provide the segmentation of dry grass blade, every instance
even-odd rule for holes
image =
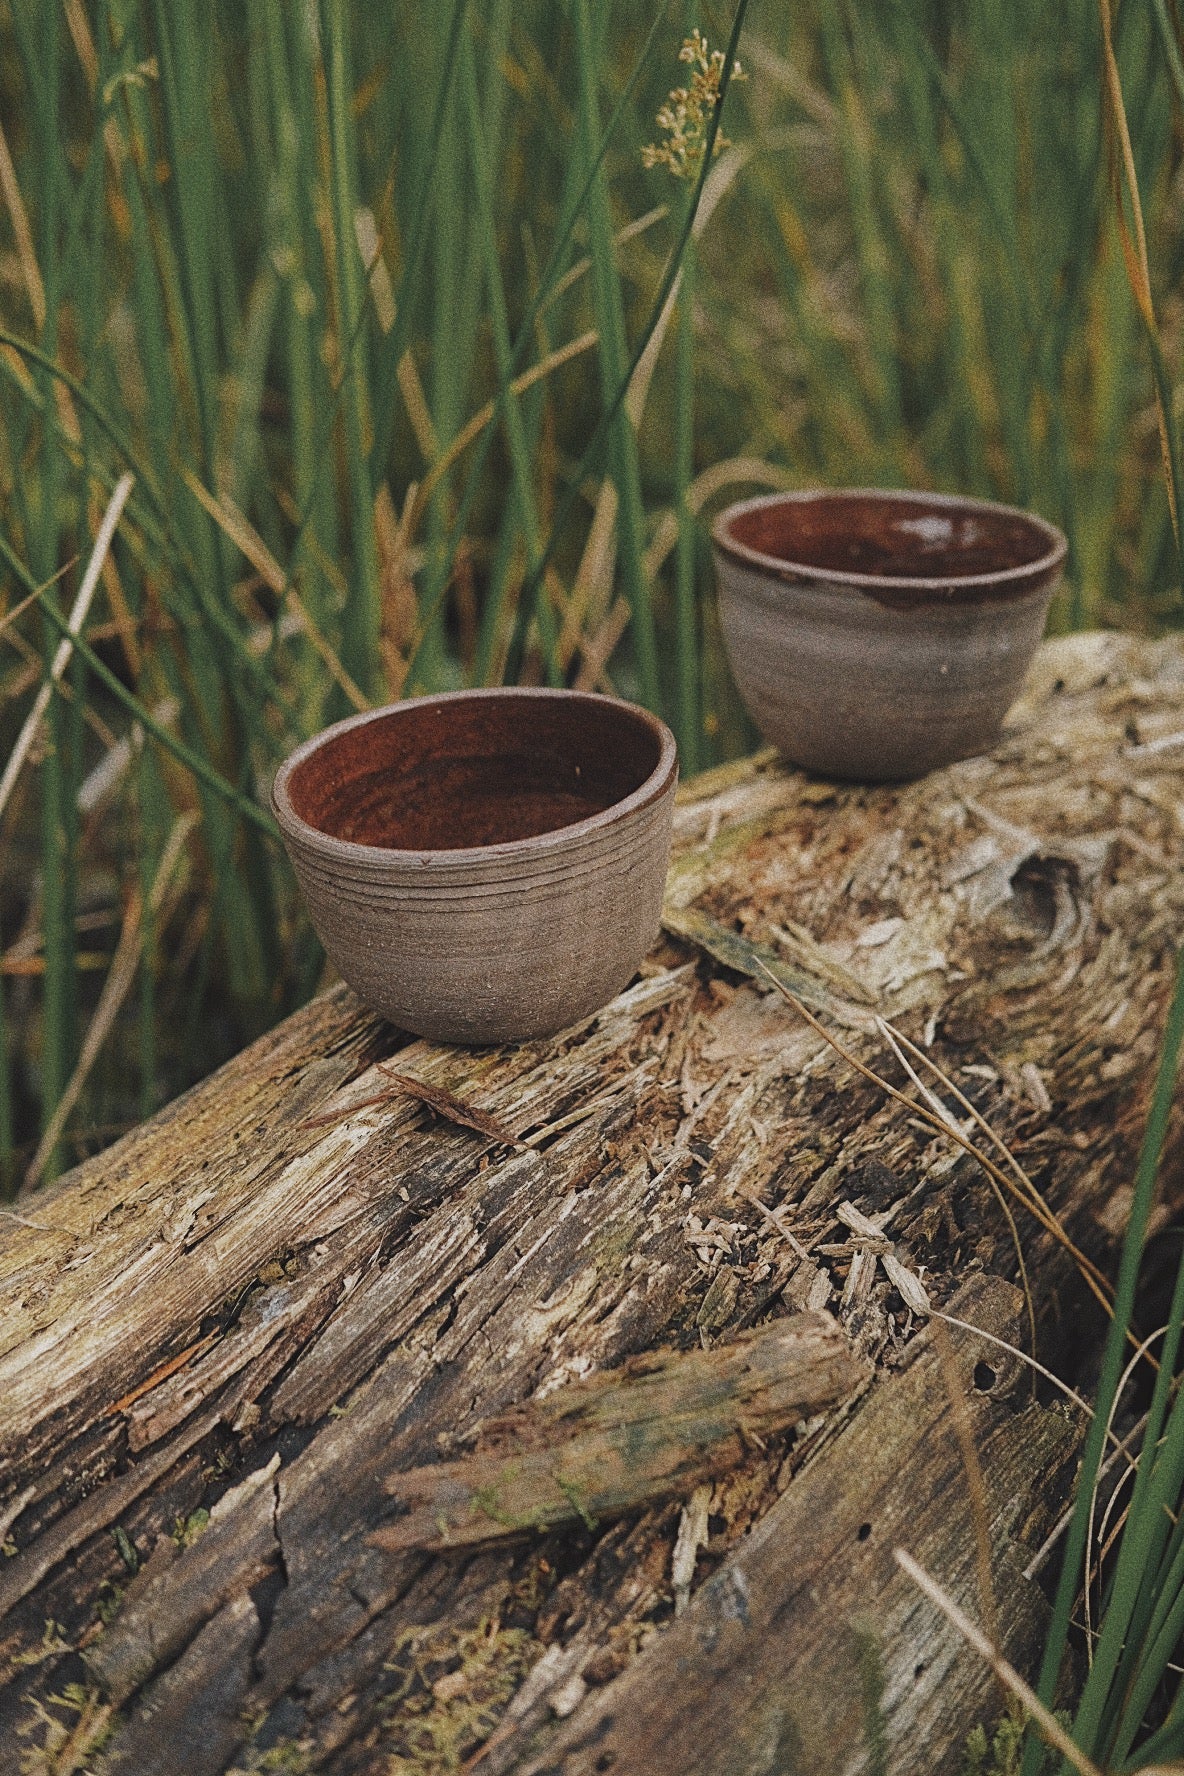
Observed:
[[[770,1226],[783,1236],[800,1259],[808,1261],[809,1255],[806,1249],[781,1218],[782,1211],[769,1208],[749,1186],[741,1185],[738,1193],[755,1207]]]
[[[1064,1729],[1031,1688],[992,1642],[965,1614],[943,1588],[901,1547],[893,1551],[897,1564],[957,1630],[968,1644],[988,1662],[1001,1682],[1021,1703],[1038,1731],[1048,1744],[1061,1753],[1082,1776],[1104,1776],[1098,1767],[1077,1747]]]
[[[779,992],[830,1047],[856,1071],[936,1131],[961,1146],[1000,1187],[1015,1196],[1056,1239],[1075,1261],[1087,1285],[1108,1314],[1113,1310],[1108,1286],[1095,1265],[1075,1245],[1057,1219],[1042,1202],[1033,1202],[990,1158],[985,1155],[953,1124],[899,1090],[852,1054],[757,957],[757,964]]]
[[[372,708],[372,701],[362,691],[343,665],[338,655],[312,617],[293,582],[289,581],[284,595],[285,601],[295,612],[301,631],[328,670],[334,681],[344,693],[356,711],[362,712]]]
[[[1011,1167],[1021,1185],[1028,1193],[1037,1212],[1052,1218],[1053,1212],[1025,1169],[1005,1143],[982,1115],[933,1058],[901,1032],[885,1020],[880,1019],[884,1032],[929,1070],[972,1120]],[[1100,1282],[1105,1280],[1095,1266],[1095,1274]]]
[[[0,124],[0,189],[9,213],[19,262],[38,336],[44,331],[46,318],[45,293],[26,210],[2,124]]]
[[[658,321],[634,371],[625,401],[625,408],[634,426],[640,426],[652,378],[670,321],[676,309],[682,285],[681,269],[672,284]],[[732,146],[724,152],[706,179],[692,230],[693,240],[699,240],[720,201],[751,157],[751,149]]]
[[[259,575],[269,590],[294,608],[302,631],[355,709],[361,713],[372,705],[342,664],[340,659],[313,620],[291,581],[249,522],[228,500],[216,498],[191,471],[182,467],[182,477],[191,493],[225,533]]]
[[[1099,0],[1106,83],[1113,121],[1118,137],[1135,230],[1135,240],[1132,245],[1120,199],[1115,206],[1129,284],[1152,340],[1158,340],[1158,330],[1154,312],[1145,229],[1135,163],[1123,96],[1119,69],[1113,46],[1112,23],[1109,0]],[[1156,390],[1156,410],[1165,486],[1178,550],[1180,545],[1179,526],[1168,421],[1158,384]]]
[[[38,336],[43,336],[47,317],[45,289],[26,208],[2,123],[0,121],[0,192],[10,217],[17,257]],[[77,415],[68,390],[60,383],[56,383],[53,396],[64,434],[75,445],[80,435]]]
[[[583,691],[602,689],[612,694],[613,688],[606,672],[608,661],[628,625],[631,610],[624,598],[619,597],[593,635],[581,635],[580,642],[582,661],[574,688]]]
[[[642,235],[667,218],[669,211],[668,205],[662,204],[653,207],[618,230],[613,237],[615,245],[618,249],[629,241]],[[541,310],[544,315],[553,308],[567,292],[588,275],[594,265],[590,256],[584,256],[573,264],[563,276],[557,279]]]
[[[921,1080],[904,1051],[904,1043],[915,1053],[920,1053],[882,1017],[876,1017],[877,1026],[891,1047],[902,1067],[930,1107],[947,1125],[948,1130],[962,1133],[942,1102]],[[1037,1339],[1034,1303],[1018,1228],[1005,1194],[989,1171],[986,1176],[1010,1231],[1017,1260],[1028,1320],[1032,1355],[1036,1353]],[[931,1062],[935,1072],[949,1089],[954,1090],[944,1074]]]
[[[0,816],[6,806],[42,722],[55,686],[60,682],[73,651],[71,636],[78,636],[86,618],[101,575],[102,567],[127,500],[134,485],[134,477],[128,472],[117,482],[99,529],[94,547],[68,620],[70,635],[62,638],[55,653],[49,674],[43,683],[24,723],[0,781]]]
[[[1102,1545],[1095,1561],[1090,1552],[1094,1545],[1098,1490],[1102,1475],[1100,1470],[1091,1495],[1085,1545],[1085,1564],[1084,1605],[1087,1657],[1092,1665],[1093,1634],[1091,1602],[1091,1588],[1095,1577],[1100,1585],[1102,1562],[1126,1520],[1126,1511],[1108,1537],[1107,1528],[1121,1488],[1116,1488],[1108,1502],[1097,1538]],[[1117,1386],[1107,1419],[1107,1437],[1114,1442],[1113,1423],[1123,1394],[1137,1366],[1153,1343],[1163,1337],[1169,1328],[1162,1325],[1145,1338],[1128,1361]],[[1138,1471],[1133,1461],[1128,1463],[1128,1471],[1132,1475]]]
[[[1145,1412],[1117,1444],[1099,1470],[1099,1482],[1108,1476],[1119,1457],[1126,1461],[1128,1474],[1133,1476],[1136,1471],[1136,1463],[1130,1452],[1132,1447],[1145,1431],[1149,1415]],[[1062,1514],[1024,1570],[1024,1579],[1034,1578],[1045,1564],[1052,1550],[1068,1528],[1076,1506],[1071,1504]]]
[[[22,616],[37,603],[42,593],[54,585],[70,571],[76,563],[78,557],[72,557],[49,579],[37,586],[36,589],[9,609],[0,619],[0,634],[17,623]]]
[[[1094,1410],[1081,1396],[1052,1371],[1006,1340],[971,1323],[938,1309],[930,1309],[932,1316],[963,1331],[968,1332],[1010,1355],[1047,1381],[1068,1400],[1078,1407],[1087,1418],[1094,1418]],[[1132,1470],[1136,1466],[1124,1442],[1120,1442],[1112,1431],[1107,1431],[1107,1438],[1114,1446],[1114,1457],[1123,1456]]]
[[[685,498],[688,510],[697,515],[706,503],[726,488],[741,485],[787,491],[793,484],[793,477],[781,467],[756,457],[738,456],[711,465],[700,472],[688,486]],[[645,553],[646,573],[654,579],[678,542],[678,516],[674,508],[667,508],[661,515]]]
[[[39,1181],[108,1036],[135,977],[143,943],[141,898],[136,894],[129,905],[114,956],[72,1074],[45,1129],[21,1187],[23,1192],[32,1190]],[[197,822],[197,814],[190,812],[179,817],[169,834],[149,895],[149,908],[158,913],[185,842]]]
[[[415,492],[408,531],[411,536],[415,534],[436,488],[463,453],[491,423],[496,413],[496,403],[491,400],[470,418],[443,451],[437,455]],[[515,377],[509,384],[510,391],[518,398],[548,375],[597,345],[600,337],[595,330],[588,330],[548,354],[537,364]]]
[[[606,476],[599,488],[590,529],[574,581],[572,603],[582,626],[594,625],[596,633],[584,650],[586,663],[575,688],[594,689],[626,625],[614,626],[615,611],[609,611],[617,551],[618,492],[612,476]],[[682,281],[681,270],[674,279],[649,341],[635,369],[623,404],[635,431],[640,428],[657,361],[678,302]],[[730,148],[713,168],[706,181],[692,231],[693,238],[698,241],[718,203],[750,157],[748,150]],[[643,572],[650,573],[651,550],[643,552]]]
[[[490,1114],[464,1102],[445,1089],[387,1067],[380,1063],[378,1070],[393,1081],[398,1092],[418,1100],[446,1120],[485,1135],[498,1142],[513,1147],[525,1146],[508,1128]]]
[[[969,1322],[935,1307],[926,1298],[923,1305],[910,1300],[906,1292],[909,1277],[915,1285],[918,1280],[905,1270],[903,1277],[894,1274],[889,1264],[892,1253],[879,1254],[891,1278],[915,1312],[945,1323],[978,1338],[1005,1352],[1045,1380],[1091,1419],[1094,1411],[1083,1398],[1043,1364],[1010,1342]],[[769,1224],[785,1238],[799,1257],[805,1258],[810,1255],[780,1218],[778,1213],[769,1209],[752,1191],[742,1186],[738,1192],[758,1209]],[[1121,1442],[1109,1427],[1106,1435],[1114,1447],[1115,1458],[1121,1455],[1133,1472],[1135,1463],[1127,1448],[1129,1437]],[[1036,1556],[1041,1560],[1064,1527],[1063,1523]],[[1131,1366],[1145,1354],[1140,1347]]]

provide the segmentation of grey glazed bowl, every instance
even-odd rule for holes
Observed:
[[[492,689],[416,698],[339,722],[295,750],[276,775],[271,802],[317,932],[336,969],[366,1004],[410,1032],[440,1040],[484,1044],[552,1034],[600,1008],[626,984],[658,934],[678,767],[674,737],[661,721],[636,706],[598,695],[546,689]]]
[[[720,514],[712,530],[723,633],[737,687],[760,730],[788,760],[825,775],[862,780],[903,780],[992,747],[1040,638],[1068,547],[1060,530],[1030,513],[987,502],[937,494],[857,490],[779,494],[738,502]]]

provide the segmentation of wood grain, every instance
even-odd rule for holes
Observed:
[[[623,1369],[568,1386],[483,1428],[482,1448],[466,1458],[393,1473],[384,1484],[404,1513],[372,1535],[376,1545],[391,1549],[444,1549],[572,1522],[597,1523],[673,1496],[687,1497],[698,1482],[738,1466],[745,1447],[853,1396],[870,1377],[870,1365],[857,1359],[832,1316],[803,1312],[741,1335],[717,1348],[632,1359]]]
[[[916,1320],[884,1265],[886,1245],[939,1307],[988,1274],[1014,1286],[1019,1274],[1009,1227],[979,1167],[851,1069],[773,993],[735,967],[757,949],[859,1058],[907,1084],[874,1020],[887,1017],[943,1067],[1011,1146],[1076,1243],[1105,1269],[1120,1241],[1183,912],[1184,646],[1089,635],[1046,646],[998,749],[903,789],[840,787],[792,773],[762,754],[686,786],[665,910],[671,929],[636,982],[602,1013],[556,1039],[477,1053],[406,1040],[336,988],[119,1144],[0,1219],[0,1771],[48,1772],[67,1738],[85,1770],[104,1731],[112,1767],[220,1770],[253,1769],[271,1752],[298,1768],[431,1773],[476,1757],[483,1776],[525,1759],[575,1755],[596,1709],[715,1604],[767,1523],[829,1521],[842,1550],[840,1505],[874,1530],[853,1552],[862,1615],[877,1624],[889,1766],[925,1770],[992,1701],[972,1681],[905,1680],[912,1647],[941,1648],[927,1606],[906,1600],[887,1545],[917,1497],[935,1498],[912,1549],[979,1614],[950,1438],[919,1427],[948,1419],[940,1386],[902,1414],[888,1404],[932,1368]],[[802,1309],[831,1311],[877,1379],[853,1408],[820,1412],[746,1450],[693,1512],[674,1499],[595,1530],[568,1524],[514,1546],[436,1553],[375,1547],[371,1533],[396,1519],[386,1476],[464,1459],[489,1421],[654,1350],[711,1348]],[[1013,1564],[1063,1502],[1069,1427],[993,1392],[967,1400],[979,1449],[1013,1502],[991,1506],[999,1608],[1011,1652],[1022,1662],[1040,1615]],[[1034,1293],[1042,1359],[1078,1362],[1096,1334],[1071,1259],[1018,1203],[1013,1209]],[[793,1625],[794,1685],[830,1673],[821,1625],[847,1646],[855,1599],[848,1572],[823,1549],[809,1555],[814,1615],[759,1593]],[[493,1120],[515,1149],[390,1090],[385,1063]],[[1179,1132],[1165,1159],[1159,1226],[1184,1197]],[[855,1705],[836,1716],[835,1769],[859,1768]],[[672,1561],[681,1523],[691,1562],[690,1606],[676,1623]],[[722,1672],[739,1744],[761,1737],[743,1715],[742,1662]],[[823,1728],[792,1703],[803,1744]],[[721,958],[702,935],[745,938]]]
[[[539,1756],[522,1756],[519,1776],[588,1776],[616,1769],[637,1776],[783,1776],[798,1771],[824,1776],[865,1768],[872,1734],[882,1733],[891,1772],[957,1769],[969,1721],[993,1714],[998,1704],[993,1675],[894,1565],[893,1549],[902,1544],[927,1568],[942,1572],[974,1620],[995,1614],[1002,1637],[1023,1664],[1038,1651],[1048,1612],[1040,1590],[1022,1575],[1032,1499],[1062,1490],[1079,1441],[1066,1415],[1034,1405],[1021,1378],[1000,1389],[995,1370],[988,1391],[973,1385],[984,1345],[955,1333],[955,1398],[929,1336],[913,1345],[913,1362],[885,1382],[700,1590],[687,1613],[614,1683],[591,1698]],[[966,1414],[986,1478],[994,1597],[979,1595],[971,1496],[952,1416]],[[978,1277],[954,1297],[957,1316],[1009,1338],[1021,1334],[1020,1297],[997,1280]]]

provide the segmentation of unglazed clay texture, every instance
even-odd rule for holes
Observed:
[[[272,802],[316,929],[332,962],[364,1002],[406,1030],[435,1039],[481,1044],[554,1033],[600,1008],[626,984],[657,935],[668,856],[677,764],[673,735],[649,713],[613,699],[565,691],[511,688],[414,699],[340,723],[297,750],[277,774]]]
[[[736,684],[761,731],[789,760],[825,775],[862,780],[903,780],[992,747],[1039,640],[1064,558],[1065,540],[1052,525],[1015,509],[937,495],[863,492],[779,496],[741,503],[722,514],[714,530],[721,622]]]

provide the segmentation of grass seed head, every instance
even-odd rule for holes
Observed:
[[[695,27],[682,44],[678,59],[691,67],[690,87],[675,87],[657,113],[656,121],[666,140],[644,146],[641,156],[645,167],[665,166],[678,180],[694,180],[701,168],[712,117],[720,102],[726,52],[709,49],[707,37]],[[713,155],[732,144],[719,130],[714,141]],[[745,79],[739,60],[733,62],[732,79]]]

